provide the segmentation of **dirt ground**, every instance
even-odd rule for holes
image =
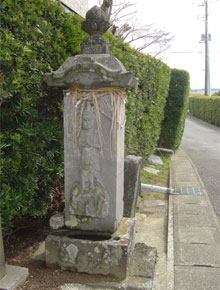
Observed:
[[[60,289],[59,285],[60,286],[66,283],[77,283],[103,281],[103,279],[106,281],[110,281],[114,280],[108,277],[96,275],[78,274],[67,271],[47,269],[44,262],[34,261],[31,258],[33,254],[39,246],[41,242],[43,242],[50,231],[48,219],[38,221],[36,220],[21,220],[17,221],[17,226],[15,231],[7,234],[4,239],[4,243],[6,263],[11,265],[25,267],[29,269],[29,276],[25,284],[18,288],[18,290],[55,290]]]
[[[17,290],[56,290],[60,289],[60,286],[66,283],[81,283],[101,281],[113,281],[110,277],[95,275],[80,274],[74,273],[68,271],[56,270],[46,268],[45,263],[33,261],[31,258],[33,254],[44,240],[50,231],[49,222],[49,217],[42,219],[31,219],[23,218],[16,221],[14,229],[4,234],[4,243],[6,263],[10,265],[25,267],[29,269],[29,276],[25,284],[18,288]],[[141,200],[163,199],[167,199],[167,195],[144,191],[143,190]],[[163,186],[167,186],[168,174],[168,169],[166,176],[163,181],[157,182],[157,185]],[[156,184],[156,176],[154,184]]]

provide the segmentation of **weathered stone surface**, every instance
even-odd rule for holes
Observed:
[[[102,290],[106,289],[111,290],[111,289],[118,290],[152,290],[152,279],[150,278],[137,277],[133,276],[128,276],[126,279],[120,282],[106,282],[92,283],[88,284],[91,285],[96,290]],[[75,289],[68,289],[61,289],[64,290],[76,290]]]
[[[84,101],[76,101],[77,107],[73,102],[73,97],[68,89],[65,94],[64,103],[64,155],[65,177],[65,225],[70,228],[74,229],[100,231],[113,233],[117,228],[123,216],[123,212],[124,148],[124,132],[125,113],[124,100],[116,93],[114,97],[109,93],[95,100]]]
[[[86,14],[86,21],[83,22],[82,25],[83,30],[89,34],[90,35],[100,35],[106,32],[110,26],[109,22],[107,20],[105,13],[103,9],[97,6],[93,6]]]
[[[81,46],[81,50],[83,54],[110,54],[110,50],[108,42],[102,37],[99,35],[92,35],[82,42]]]
[[[39,246],[36,251],[35,251],[31,257],[32,260],[35,261],[45,262],[46,257],[45,248],[45,241],[43,241]]]
[[[148,278],[153,278],[155,265],[157,257],[157,252],[156,248],[148,246],[144,243],[135,243],[135,248],[131,257],[130,263],[129,266],[129,274],[130,276],[134,276]]]
[[[136,208],[138,196],[140,192],[140,176],[142,159],[143,158],[132,155],[127,155],[124,161],[124,217],[134,217],[135,215]]]
[[[126,277],[128,264],[130,255],[132,253],[134,246],[135,220],[123,218],[119,228],[112,236],[100,233],[100,235],[89,232],[74,232],[70,230],[61,230],[53,233],[48,236],[45,243],[46,255],[46,263],[48,267],[55,268],[57,267],[65,270],[67,269],[76,272],[83,272],[91,274],[96,274],[109,275],[118,278],[123,279]]]
[[[157,175],[157,174],[161,171],[150,167],[144,167],[143,170],[150,173]]]
[[[104,282],[92,283],[88,283],[89,286],[85,285],[75,284],[66,284],[60,288],[62,289],[60,290],[152,290],[152,279],[148,278],[134,277],[130,277],[130,276],[121,282]]]
[[[108,43],[101,35],[102,34],[107,31],[110,26],[110,24],[107,20],[105,13],[100,7],[96,6],[94,6],[87,12],[86,16],[86,20],[82,24],[82,29],[90,35],[87,39],[82,42],[81,46],[82,54],[108,54],[110,53],[110,49]]]
[[[109,27],[104,11],[96,6],[87,12],[86,20],[83,24],[83,29],[91,35],[82,45],[84,54],[68,58],[57,71],[45,74],[45,79],[48,85],[68,88],[64,93],[64,143],[65,189],[65,226],[69,228],[88,231],[99,231],[111,233],[116,231],[123,216],[124,154],[125,101],[126,96],[122,88],[131,88],[136,86],[138,81],[123,65],[118,59],[101,50],[106,50],[107,44],[101,36]]]
[[[17,266],[7,265],[6,263],[6,274],[0,281],[0,289],[5,290],[15,290],[25,282],[28,276],[29,272],[27,268]]]
[[[45,74],[44,78],[49,86],[55,86],[67,88],[72,87],[73,82],[77,84],[79,88],[92,89],[96,88],[111,87],[116,87],[131,88],[136,86],[138,82],[137,78],[134,77],[131,72],[126,71],[125,67],[123,65],[118,59],[113,56],[106,54],[84,54],[68,58],[60,67],[57,71]]]
[[[64,227],[65,224],[64,213],[58,213],[54,215],[50,218],[49,222],[51,229],[56,230],[61,228]]]
[[[162,159],[158,156],[152,154],[152,155],[149,156],[147,160],[149,164],[151,164],[157,166],[163,165],[163,163]]]

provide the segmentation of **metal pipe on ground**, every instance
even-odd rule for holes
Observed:
[[[152,192],[159,192],[163,193],[170,194],[174,193],[174,189],[170,188],[157,186],[148,184],[145,184],[141,183],[141,188]]]
[[[156,148],[157,151],[161,152],[165,152],[170,154],[174,154],[174,150],[170,149],[162,148]]]

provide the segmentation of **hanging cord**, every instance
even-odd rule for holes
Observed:
[[[105,146],[105,142],[103,134],[100,113],[111,120],[111,132],[110,130],[111,138],[111,152],[112,158],[115,158],[116,141],[117,141],[116,135],[117,129],[117,124],[121,127],[125,124],[125,119],[122,124],[122,104],[126,102],[126,94],[124,90],[120,88],[114,87],[108,87],[96,89],[81,89],[80,90],[76,83],[72,83],[72,87],[64,92],[67,95],[72,95],[71,104],[73,109],[72,122],[73,129],[75,133],[74,136],[74,154],[78,155],[78,140],[82,129],[83,117],[83,113],[86,107],[88,100],[93,106],[95,113],[98,135],[101,148],[101,152],[102,156],[104,155],[103,150]],[[102,108],[100,108],[99,99],[111,95],[111,103],[105,99],[104,101],[105,108]],[[117,123],[117,110],[118,112],[117,104],[117,100],[118,96],[120,99],[119,114],[118,119],[119,121]],[[106,108],[107,111],[111,110],[111,116],[110,116],[102,110]]]

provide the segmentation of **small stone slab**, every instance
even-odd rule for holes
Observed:
[[[150,167],[144,167],[143,170],[149,173],[151,173],[156,175],[161,171]]]
[[[159,166],[163,165],[163,161],[162,160],[159,156],[153,154],[149,156],[147,160],[149,164],[157,166]]]
[[[144,243],[136,243],[134,251],[130,261],[129,268],[129,274],[130,276],[134,276],[146,278],[153,278],[155,265],[157,257],[157,252],[156,248],[148,246]]]
[[[31,258],[33,261],[44,262],[45,262],[46,257],[45,250],[45,242],[46,241],[42,242],[38,248],[34,253]]]
[[[97,233],[95,234],[91,232],[67,230],[61,230],[54,232],[47,237],[45,242],[46,256],[46,265],[50,268],[60,268],[64,270],[68,270],[81,273],[109,275],[121,279],[126,278],[129,259],[134,247],[135,223],[134,219],[123,218],[119,228],[113,235],[105,235],[102,233]]]
[[[28,269],[23,267],[7,265],[6,263],[6,274],[0,281],[0,289],[5,290],[13,290],[20,286],[25,282],[27,278],[29,273]]]
[[[125,290],[123,289],[130,290],[152,290],[152,286],[153,282],[151,278],[136,277],[132,276],[128,276],[124,281],[120,282],[102,282],[98,283],[90,284],[89,285],[98,287],[94,289],[101,290],[106,289],[111,290],[109,289],[120,290]],[[65,289],[63,290],[67,290],[69,289]]]
[[[148,215],[164,216],[167,211],[167,201],[165,200],[145,200],[142,202],[140,202],[139,206],[139,210],[140,212]]]
[[[123,216],[126,217],[131,217],[131,218],[135,217],[137,202],[138,196],[140,192],[141,187],[140,189],[141,183],[140,178],[142,159],[143,158],[132,155],[127,155],[124,161],[124,211]]]

